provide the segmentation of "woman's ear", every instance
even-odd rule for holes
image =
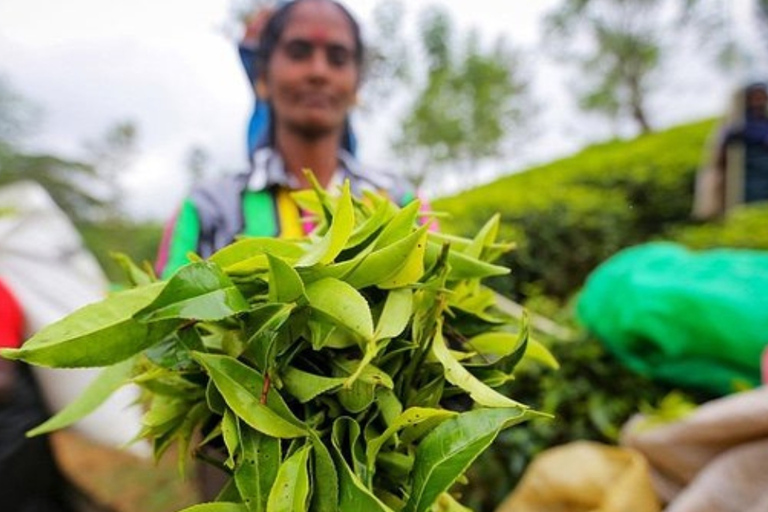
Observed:
[[[256,94],[261,100],[268,101],[269,99],[269,95],[267,85],[263,79],[259,78],[255,85],[255,90]]]

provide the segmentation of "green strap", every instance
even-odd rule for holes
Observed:
[[[260,191],[246,191],[243,197],[243,214],[244,224],[243,235],[250,236],[271,237],[279,234],[274,196],[270,190],[262,190]]]
[[[175,223],[169,249],[167,262],[162,272],[162,278],[166,279],[182,266],[189,262],[187,255],[190,252],[196,252],[198,246],[200,231],[200,222],[197,211],[193,203],[190,199],[186,199],[182,204]]]

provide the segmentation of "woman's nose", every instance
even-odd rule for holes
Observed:
[[[313,75],[318,76],[326,76],[330,69],[330,65],[326,56],[326,52],[319,48],[315,48],[315,51],[313,51],[309,63],[310,71]]]

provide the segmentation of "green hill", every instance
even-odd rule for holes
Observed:
[[[673,238],[700,248],[722,245],[720,240],[731,240],[732,245],[768,248],[768,234],[761,240],[754,237],[754,225],[768,221],[768,209],[742,216],[747,220],[707,226],[693,226],[690,218],[695,176],[706,153],[708,140],[715,127],[715,121],[708,120],[673,128],[627,141],[616,141],[591,146],[573,156],[502,178],[494,182],[459,194],[434,201],[433,208],[450,214],[450,218],[441,222],[444,230],[470,236],[490,216],[498,212],[502,217],[503,236],[518,243],[518,250],[508,256],[504,263],[513,269],[513,277],[496,283],[501,290],[521,299],[533,290],[564,299],[578,289],[588,273],[600,263],[622,248],[657,238]]]

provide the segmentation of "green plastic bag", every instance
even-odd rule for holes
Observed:
[[[760,356],[768,341],[768,252],[724,249],[693,252],[673,243],[651,243],[624,250],[602,264],[589,276],[577,303],[577,317],[591,332],[630,369],[657,380],[679,386],[696,388],[720,395],[760,384]]]

